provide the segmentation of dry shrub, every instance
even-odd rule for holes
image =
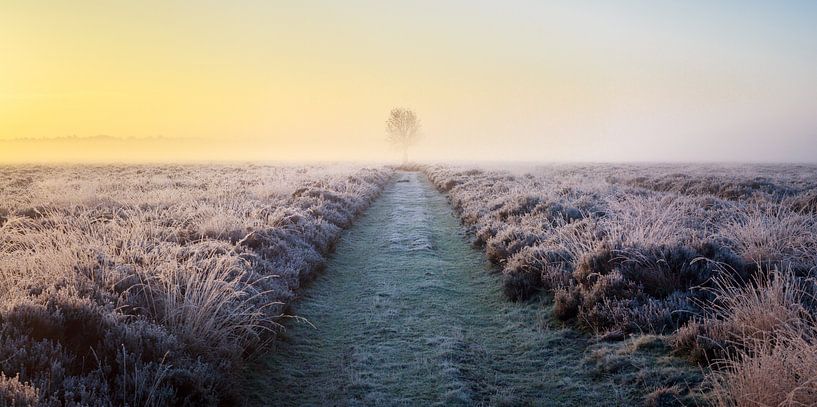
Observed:
[[[728,252],[721,250],[711,242],[696,247],[680,245],[674,246],[665,245],[616,249],[604,247],[584,256],[578,261],[573,275],[577,285],[574,296],[579,297],[579,306],[576,315],[578,322],[596,332],[606,331],[669,333],[683,325],[697,308],[695,299],[705,298],[708,294],[700,289],[721,271],[720,264],[726,264],[743,275],[748,271],[745,265]]]
[[[751,351],[755,345],[766,346],[765,343],[800,332],[813,324],[813,311],[806,306],[813,300],[813,294],[809,293],[803,280],[797,277],[792,272],[784,272],[774,269],[747,280],[725,275],[714,279],[714,286],[707,290],[715,297],[704,304],[703,311],[704,316],[680,330],[676,336],[675,346],[677,350],[688,354],[695,360],[703,363],[729,357],[736,351]]]
[[[652,297],[663,298],[677,291],[685,291],[705,284],[723,272],[725,268],[733,275],[739,278],[746,278],[753,268],[729,251],[720,246],[717,242],[707,241],[693,245],[654,245],[643,247],[631,247],[612,250],[612,257],[607,266],[615,266],[628,279],[638,282],[644,292]],[[580,266],[576,273],[583,273]],[[601,253],[607,258],[603,250]]]
[[[511,272],[503,272],[503,292],[511,301],[519,301],[528,299],[542,288],[542,279],[540,273],[526,268]]]
[[[777,200],[797,194],[814,185],[802,178],[813,177],[814,167],[784,166],[725,166],[715,165],[703,166],[697,165],[693,168],[689,166],[675,166],[659,168],[651,168],[649,172],[636,171],[634,175],[626,176],[607,177],[611,182],[624,184],[662,192],[672,192],[687,195],[712,195],[720,198],[739,201],[761,196],[767,199]]]
[[[36,405],[39,399],[37,390],[28,383],[23,383],[19,381],[19,376],[8,377],[0,373],[0,406],[13,406],[17,407],[32,406]]]
[[[503,269],[503,285],[506,295],[513,300],[525,300],[540,290],[551,291],[569,286],[574,283],[573,274],[574,260],[596,250],[603,245],[603,241],[597,234],[597,223],[588,217],[584,219],[557,223],[556,227],[549,230],[543,242],[530,246],[523,247],[520,251],[509,258]]]
[[[534,233],[530,230],[522,227],[511,226],[502,230],[495,236],[487,241],[486,248],[486,252],[488,259],[495,263],[502,263],[510,257],[526,247],[532,246],[543,240],[542,232]]]
[[[576,286],[569,286],[571,287],[557,288],[554,292],[554,306],[553,313],[556,318],[563,321],[571,320],[577,317],[580,310],[579,308],[581,304],[581,294]]]
[[[690,242],[695,235],[695,226],[701,226],[692,222],[696,208],[694,201],[684,197],[672,195],[639,194],[628,193],[621,195],[611,195],[606,201],[608,215],[603,220],[603,228],[609,241],[618,246],[627,247],[631,246],[666,245],[676,245]]]
[[[607,242],[598,219],[591,217],[585,217],[583,219],[560,224],[553,228],[547,237],[547,242],[551,245],[555,246],[567,253],[570,259],[574,260],[578,259],[603,247]]]
[[[505,226],[500,223],[496,222],[490,222],[490,223],[483,225],[478,229],[474,233],[474,246],[479,247],[485,246],[487,242],[494,238]]]
[[[518,196],[510,197],[497,212],[496,215],[500,221],[504,221],[511,217],[516,217],[525,215],[533,211],[541,201],[541,198],[537,196],[527,195],[520,195]]]
[[[720,226],[716,236],[747,262],[759,263],[765,268],[775,267],[790,268],[800,274],[805,274],[817,264],[817,222],[812,214],[793,212],[781,206],[767,207],[752,205]]]
[[[134,405],[156,405],[198,403],[208,400],[202,396],[212,393],[218,378],[213,375],[214,366],[188,359],[175,339],[158,326],[144,321],[129,322],[117,319],[115,315],[88,300],[77,299],[73,294],[48,292],[3,312],[3,323],[0,332],[0,356],[4,361],[2,368],[4,372],[13,372],[27,378],[37,390],[40,405],[59,405],[69,402],[92,405],[119,405],[127,403]],[[192,375],[198,364],[204,368]]]
[[[241,217],[234,214],[216,212],[214,207],[213,213],[207,213],[202,215],[201,219],[197,221],[196,230],[197,235],[203,238],[214,239],[222,239],[234,243],[247,234],[252,228],[244,223]]]
[[[145,284],[150,300],[146,305],[149,315],[191,346],[194,351],[208,354],[223,353],[225,357],[239,357],[244,349],[258,342],[265,330],[272,330],[275,325],[270,315],[254,301],[257,290],[253,286],[254,282],[245,282],[248,268],[241,260],[227,256],[208,256],[202,259],[183,261],[167,264],[146,278]]]
[[[705,316],[676,334],[675,348],[698,358],[700,362],[709,362],[715,368],[708,378],[712,389],[711,396],[716,406],[791,406],[814,405],[817,401],[817,327],[814,317],[814,282],[798,277],[792,272],[773,269],[749,281],[741,281],[724,277],[717,280],[717,285],[711,290],[717,295],[711,306],[705,309]]]
[[[731,341],[748,347],[755,343],[762,343],[774,338],[788,335],[792,332],[799,332],[812,322],[812,313],[804,305],[809,298],[802,281],[791,273],[775,270],[760,275],[747,285],[741,286],[732,279],[719,279],[715,288],[717,297],[707,311],[710,315],[716,315],[717,319],[729,325]]]
[[[803,213],[810,213],[814,214],[817,213],[817,189],[813,189],[802,194],[795,195],[784,201],[784,203],[790,207],[794,212]]]
[[[512,300],[525,300],[541,289],[545,288],[549,290],[569,284],[570,280],[570,269],[571,259],[570,254],[559,249],[541,245],[526,246],[508,260],[503,270],[503,286],[506,296]]]
[[[817,341],[817,332],[813,331],[803,336],[783,337],[773,341],[764,341],[753,346],[751,352],[743,351],[719,363],[719,369],[710,376],[712,387],[711,397],[714,405],[727,407],[772,406],[810,406],[817,405]]]

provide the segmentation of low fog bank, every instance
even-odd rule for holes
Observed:
[[[33,138],[0,140],[0,164],[83,163],[146,163],[275,162],[302,164],[339,162],[373,164],[398,164],[402,153],[389,147],[382,137],[337,137],[330,140],[312,139],[282,140],[258,138],[182,138],[166,137],[126,138],[107,136],[83,137]],[[679,142],[662,147],[647,142],[637,148],[622,141],[617,144],[607,139],[588,143],[583,151],[574,148],[547,146],[554,142],[544,137],[540,139],[523,139],[512,136],[491,140],[476,138],[471,142],[457,142],[448,135],[427,134],[422,137],[419,144],[409,150],[409,161],[424,164],[438,164],[492,168],[528,168],[540,165],[588,165],[604,163],[610,165],[724,165],[759,164],[766,165],[787,164],[817,165],[817,138],[803,138],[794,143],[734,143],[730,153],[719,141],[714,141],[708,146],[700,146],[696,152]]]
[[[225,139],[155,137],[147,138],[124,138],[105,136],[95,137],[74,137],[0,140],[0,164],[117,164],[218,163],[256,162],[275,162],[291,164],[309,164],[346,163],[352,162],[366,164],[372,161],[364,159],[344,159],[340,154],[310,153],[308,148],[300,151],[291,147],[281,147],[270,141]]]

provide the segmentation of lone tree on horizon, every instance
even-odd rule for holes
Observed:
[[[416,114],[411,110],[406,108],[398,107],[392,109],[386,122],[386,130],[387,140],[392,144],[402,150],[403,156],[403,164],[407,163],[408,159],[408,148],[416,143],[419,137],[421,125],[420,121]]]

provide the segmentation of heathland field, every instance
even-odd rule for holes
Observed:
[[[684,381],[658,383],[645,400],[649,402],[679,402],[692,393],[705,393],[707,401],[719,405],[812,405],[817,403],[817,283],[817,168],[801,166],[589,166],[568,165],[492,171],[430,167],[424,170],[439,189],[445,192],[474,239],[501,273],[505,296],[519,302],[544,293],[553,300],[550,316],[613,346],[623,340],[659,340],[674,355],[704,367],[707,377],[701,385]],[[600,364],[614,376],[629,363],[620,352],[596,353]],[[640,375],[642,385],[656,376]]]
[[[274,337],[280,321],[300,284],[312,278],[341,232],[372,202],[390,177],[391,170],[348,167],[270,167],[245,165],[237,166],[3,167],[0,171],[0,387],[0,404],[89,405],[196,405],[239,404],[237,392],[231,387],[242,364]]]
[[[307,290],[295,310],[311,324],[292,322],[269,356],[250,368],[245,388],[254,405],[584,405],[604,406],[627,405],[644,398],[646,386],[625,381],[639,373],[657,376],[652,380],[697,380],[697,370],[680,359],[663,358],[647,346],[629,343],[619,349],[635,364],[645,365],[645,369],[623,369],[616,378],[599,369],[592,353],[606,350],[589,341],[590,337],[550,319],[543,311],[552,306],[546,297],[526,302],[509,302],[502,296],[501,281],[481,252],[473,248],[448,203],[421,173],[404,173],[348,232],[343,235],[324,273]]]
[[[565,165],[561,166],[366,168],[350,166],[191,166],[3,167],[0,176],[0,402],[22,405],[577,405],[811,405],[817,403],[817,167],[798,166]]]

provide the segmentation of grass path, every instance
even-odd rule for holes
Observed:
[[[399,178],[351,229],[344,234],[324,273],[306,289],[294,312],[312,324],[291,320],[284,335],[269,356],[256,363],[245,385],[252,405],[623,405],[626,392],[610,381],[587,373],[584,338],[568,330],[549,329],[542,312],[543,303],[512,304],[503,298],[497,276],[490,273],[483,253],[470,247],[444,196],[438,193],[420,173],[400,173]]]

